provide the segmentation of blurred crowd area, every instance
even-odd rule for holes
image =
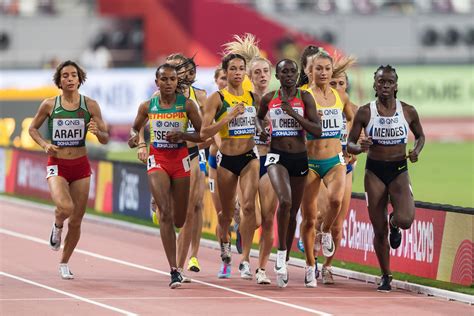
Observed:
[[[472,14],[474,9],[474,1],[470,0],[228,0],[237,3],[245,3],[259,10],[266,11],[310,11],[321,14],[377,14],[382,13],[419,14],[427,13],[430,14],[434,13],[451,14]]]
[[[96,4],[96,0],[0,0],[0,14],[18,16],[52,15],[67,14],[72,9],[76,10],[78,9],[84,11],[84,12],[94,10]]]

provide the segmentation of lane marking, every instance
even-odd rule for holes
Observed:
[[[192,279],[193,283],[200,284],[219,289],[255,299],[272,303],[318,315],[325,316],[331,316],[332,314],[317,310],[297,305],[258,295],[253,294],[214,284],[194,279]],[[141,265],[126,261],[102,255],[92,252],[76,248],[74,252],[115,263],[159,274],[169,276],[169,272],[167,272]],[[49,243],[42,239],[28,235],[12,231],[0,227],[0,233],[22,239],[24,239],[38,243],[48,245]]]
[[[72,298],[78,300],[91,304],[107,309],[129,316],[137,316],[137,314],[121,309],[108,305],[94,301],[90,299],[86,298],[64,291],[30,280],[14,275],[7,273],[3,271],[0,271],[0,275],[14,279],[32,285],[43,288],[47,290],[55,292]]]

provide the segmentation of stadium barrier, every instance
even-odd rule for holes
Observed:
[[[474,209],[435,204],[416,202],[416,214],[414,223],[410,229],[403,231],[403,239],[401,247],[396,250],[391,250],[391,269],[395,271],[432,279],[465,285],[473,285],[473,255]],[[99,212],[121,214],[143,219],[151,220],[150,196],[146,171],[144,164],[91,160],[92,173],[88,206]],[[0,192],[44,199],[51,199],[46,178],[46,170],[47,156],[42,152],[0,147]],[[373,229],[368,216],[365,200],[362,194],[353,194],[349,210],[343,224],[342,239],[335,259],[369,266],[378,267],[377,259],[373,247]],[[212,234],[216,233],[217,217],[212,202],[209,190],[205,191],[203,221],[203,231]],[[258,242],[261,233],[258,228],[254,237],[254,242]],[[299,231],[297,231],[295,242],[299,237]]]

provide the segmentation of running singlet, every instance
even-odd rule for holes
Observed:
[[[159,96],[153,97],[150,101],[148,114],[150,130],[150,145],[157,149],[175,149],[184,146],[184,142],[182,141],[178,143],[171,143],[166,140],[167,133],[177,131],[186,132],[186,130],[188,119],[186,112],[186,98],[181,94],[176,94],[176,100],[172,107],[168,109],[164,109],[160,107]]]
[[[201,90],[201,89],[191,86],[189,89],[189,99],[193,101],[199,113],[200,114],[201,114],[201,110],[197,98],[195,91],[196,90]],[[190,133],[196,132],[195,131],[195,129],[190,120],[188,120],[187,128],[187,132]]]
[[[249,91],[245,90],[242,96],[236,96],[228,92],[229,91],[225,88],[219,91],[222,101],[222,106],[215,117],[216,122],[222,120],[233,107],[240,102],[244,103],[245,108],[245,112],[239,115],[233,119],[219,131],[220,138],[250,138],[254,137],[256,129],[255,127],[256,113],[256,109],[254,105],[254,99],[252,93]]]
[[[87,130],[87,125],[90,121],[91,116],[86,104],[84,95],[80,95],[80,104],[77,109],[72,111],[64,109],[61,104],[61,96],[57,96],[55,100],[55,104],[52,112],[49,117],[48,124],[48,128],[51,139],[51,144],[62,147],[80,147],[85,146],[85,141]]]
[[[372,101],[370,104],[370,110],[371,114],[370,119],[365,131],[367,136],[372,137],[373,144],[391,146],[391,145],[406,144],[408,137],[408,124],[404,116],[402,106],[400,101],[396,98],[396,111],[394,115],[390,117],[380,116],[377,110],[376,102]]]
[[[280,90],[277,90],[273,98],[268,105],[269,114],[271,122],[272,127],[272,131],[271,136],[274,137],[295,136],[299,136],[303,134],[303,130],[301,126],[296,119],[285,113],[281,108],[281,104],[282,102],[280,94]],[[301,94],[300,89],[297,89],[297,95],[287,102],[291,105],[291,106],[295,112],[304,117],[305,113],[304,104],[301,98]]]
[[[345,115],[343,112],[343,118],[342,122],[341,135],[340,139],[341,141],[341,145],[342,145],[344,149],[346,145],[347,147],[348,131],[347,124],[347,120]]]
[[[307,132],[307,140],[311,140],[329,138],[335,138],[339,139],[341,136],[341,131],[343,124],[343,119],[342,115],[344,106],[336,89],[330,88],[334,95],[336,100],[334,106],[322,106],[318,104],[314,95],[312,89],[305,90],[311,93],[315,101],[317,110],[322,112],[321,122],[322,124],[322,132],[321,137],[315,137],[311,134]]]

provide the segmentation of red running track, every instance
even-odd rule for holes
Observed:
[[[219,280],[216,276],[219,265],[219,251],[202,247],[199,256],[202,272],[188,274],[194,281],[174,290],[169,289],[168,265],[158,236],[86,220],[83,224],[81,240],[69,264],[75,275],[75,280],[61,280],[58,274],[58,264],[60,253],[50,250],[47,241],[53,218],[53,213],[42,211],[44,207],[28,205],[0,198],[0,236],[1,250],[0,273],[0,315],[7,315],[182,315],[303,315],[307,314],[328,315],[390,315],[473,315],[474,309],[469,305],[394,289],[391,293],[378,293],[373,284],[336,277],[336,285],[326,286],[321,284],[315,289],[304,288],[304,269],[293,266],[289,267],[290,279],[288,287],[282,290],[275,285],[275,276],[269,263],[267,269],[274,284],[266,286],[258,285],[253,281],[241,280],[236,272],[238,256],[234,255],[233,274],[230,280]],[[251,264],[254,270],[257,260],[252,259]]]

